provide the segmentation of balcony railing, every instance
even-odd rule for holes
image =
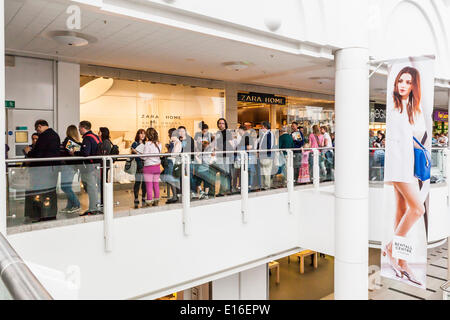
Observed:
[[[242,201],[242,214],[245,221],[249,194],[267,191],[273,189],[286,189],[290,200],[296,185],[310,185],[318,191],[322,182],[334,182],[334,148],[301,149],[282,149],[216,152],[106,156],[84,157],[69,157],[46,159],[7,159],[8,207],[8,227],[24,225],[54,219],[56,214],[58,219],[67,219],[78,218],[80,213],[88,210],[98,214],[105,214],[105,223],[110,222],[114,215],[124,211],[145,209],[149,207],[181,208],[187,218],[191,202],[199,202],[215,198],[225,199],[235,195]],[[371,149],[369,151],[369,176],[371,183],[382,183],[384,170],[384,149]],[[432,148],[432,183],[445,182],[444,148]],[[154,171],[140,168],[137,164],[139,157],[160,160],[164,169],[159,175],[158,168]],[[142,192],[152,192],[151,198]],[[135,164],[138,168],[134,172]]]

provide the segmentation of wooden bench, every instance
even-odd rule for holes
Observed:
[[[269,270],[276,269],[276,284],[279,284],[280,282],[280,267],[279,262],[275,261],[271,261],[270,263],[269,261]]]
[[[318,253],[314,251],[310,250],[304,250],[293,255],[296,256],[297,256],[300,261],[300,273],[303,274],[304,274],[304,258],[308,256],[314,255],[314,268],[317,268],[318,266]],[[290,262],[290,255],[288,258],[288,262]]]

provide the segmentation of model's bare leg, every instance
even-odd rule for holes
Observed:
[[[394,229],[394,233],[407,210],[406,201],[402,194],[397,190],[394,182],[394,190],[396,201],[396,211],[393,231]],[[401,273],[400,269],[401,269],[396,260],[392,255],[392,240],[385,246],[383,255],[387,255],[390,264],[395,272],[397,277],[401,277]]]
[[[394,184],[394,185],[406,201],[407,207],[408,207],[405,213],[397,227],[395,231],[395,235],[403,237],[406,237],[407,234],[416,222],[422,217],[425,212],[424,204],[420,202],[419,191],[411,184],[398,182]]]
[[[395,231],[395,235],[405,237],[417,221],[422,217],[425,212],[424,204],[420,202],[419,192],[417,188],[415,188],[414,184],[402,183],[399,182],[394,184],[394,185],[398,191],[404,198],[406,200],[407,208],[406,212],[400,221]],[[410,281],[416,284],[421,285],[421,283],[416,280],[411,270],[408,265],[407,261],[399,259],[398,264],[402,270],[402,274],[406,276]]]

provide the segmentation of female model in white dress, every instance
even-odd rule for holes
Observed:
[[[394,227],[394,236],[406,237],[413,226],[425,213],[424,203],[420,200],[418,180],[414,175],[414,147],[420,147],[413,141],[413,135],[421,144],[426,132],[425,119],[421,107],[421,98],[420,75],[417,69],[410,67],[405,67],[398,74],[394,83],[393,103],[388,104],[387,116],[386,149],[385,162],[386,164],[384,182],[393,185],[396,199],[396,209]],[[408,280],[417,285],[422,285],[414,276],[406,260],[396,259],[392,256],[392,240],[383,249],[383,256],[388,256],[389,263],[395,272],[397,277],[405,276]]]

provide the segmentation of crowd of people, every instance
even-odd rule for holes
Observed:
[[[168,129],[168,143],[162,147],[160,135],[155,128],[139,129],[131,146],[131,154],[142,155],[128,159],[125,165],[125,171],[134,176],[134,207],[158,206],[160,202],[160,181],[166,184],[168,198],[166,204],[179,202],[183,183],[182,174],[182,155],[188,152],[190,175],[189,179],[192,198],[203,199],[211,197],[219,197],[240,192],[242,155],[248,156],[248,186],[250,191],[258,191],[285,186],[287,176],[286,159],[286,152],[270,151],[276,149],[293,149],[294,179],[297,184],[308,183],[312,181],[313,152],[311,148],[318,148],[320,173],[322,180],[332,180],[334,168],[334,136],[327,126],[313,125],[309,136],[297,122],[292,122],[290,126],[283,126],[280,131],[272,130],[270,121],[263,121],[260,130],[255,130],[251,122],[240,123],[236,130],[230,129],[226,119],[220,118],[216,122],[217,132],[210,132],[209,125],[201,121],[197,131],[192,138],[185,126]],[[56,197],[56,187],[59,171],[61,174],[61,188],[67,199],[67,204],[59,213],[77,213],[81,216],[102,214],[102,184],[100,180],[103,168],[99,170],[100,160],[92,159],[69,161],[70,159],[58,162],[31,162],[27,166],[40,168],[30,173],[33,190],[28,190],[26,196],[25,212],[33,222],[55,219],[58,212]],[[33,135],[33,144],[23,150],[27,158],[80,157],[115,155],[119,154],[118,147],[111,142],[109,129],[103,126],[96,135],[89,121],[81,121],[78,126],[70,125],[67,129],[65,138],[62,143],[58,134],[51,128],[46,120],[38,120],[35,124],[36,134]],[[89,201],[88,209],[82,213],[80,201],[73,189],[75,176],[77,171]],[[44,214],[45,201],[52,203]],[[40,201],[41,206],[35,204]]]
[[[449,141],[447,132],[443,133],[435,133],[435,134],[432,138],[432,146],[435,147],[448,147],[448,143]]]

